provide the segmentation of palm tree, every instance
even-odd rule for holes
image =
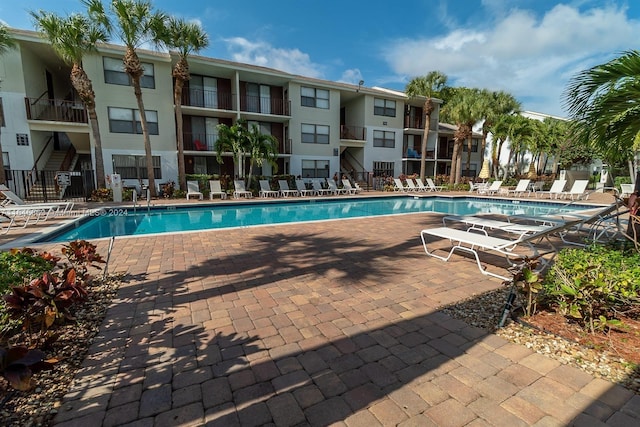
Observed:
[[[467,140],[470,152],[473,125],[478,121],[481,116],[482,106],[479,95],[479,89],[461,88],[453,88],[451,91],[451,97],[447,99],[442,110],[442,116],[445,121],[457,124],[457,129],[454,134],[454,139],[455,143],[451,162],[451,173],[449,183],[456,184],[460,182],[462,170],[462,144]]]
[[[244,176],[241,172],[245,169],[242,164],[242,160],[247,149],[248,143],[248,138],[247,134],[246,121],[241,119],[231,126],[220,124],[217,126],[218,132],[218,138],[215,144],[216,157],[219,164],[223,164],[223,153],[228,152],[232,153],[234,164],[234,173],[239,177]]]
[[[160,43],[160,35],[164,33],[167,18],[165,14],[154,10],[150,1],[144,0],[112,0],[111,9],[118,27],[113,29],[109,18],[100,0],[83,0],[88,7],[90,17],[101,23],[109,30],[115,31],[125,46],[126,51],[123,60],[124,70],[130,77],[138,106],[139,116],[143,135],[149,191],[153,197],[157,195],[151,144],[150,140],[145,108],[143,100],[140,81],[144,71],[136,51],[143,43],[151,42],[156,44]]]
[[[427,145],[428,140],[431,116],[435,107],[432,98],[439,95],[440,91],[446,86],[447,78],[445,74],[438,71],[431,71],[425,76],[413,78],[405,87],[405,94],[411,99],[418,97],[426,97],[423,108],[425,116],[424,123],[424,131],[421,148],[421,158],[420,177],[423,181],[425,178]]]
[[[261,167],[265,160],[277,170],[277,165],[276,161],[278,154],[278,141],[274,136],[261,133],[257,125],[253,124],[246,134],[246,152],[250,154],[249,165],[248,183],[251,183],[252,172],[254,163]]]
[[[519,111],[521,107],[520,103],[509,93],[502,91],[494,91],[482,90],[480,93],[480,101],[483,102],[482,115],[483,122],[482,129],[482,136],[480,152],[483,157],[486,148],[487,138],[491,128],[500,117]]]
[[[61,17],[51,12],[40,11],[36,12],[29,12],[34,19],[36,26],[49,42],[56,53],[64,62],[72,67],[70,77],[73,86],[86,107],[94,142],[96,171],[96,183],[98,188],[105,188],[105,177],[101,138],[96,110],[95,93],[90,79],[82,66],[82,59],[87,53],[96,50],[96,43],[107,41],[107,31],[98,23],[90,20],[87,16],[76,14],[65,17]]]
[[[8,27],[0,24],[0,56],[7,52],[10,49],[14,48],[16,43],[15,40],[9,32]],[[0,184],[6,184],[6,178],[2,152],[1,137],[0,140]],[[5,124],[1,121],[5,115],[3,113],[0,117],[0,128]]]
[[[209,44],[208,36],[198,24],[186,22],[182,19],[171,17],[168,21],[165,29],[166,33],[162,35],[162,40],[165,45],[171,49],[176,49],[179,57],[172,71],[172,75],[175,79],[174,92],[174,98],[177,136],[179,185],[182,190],[186,189],[186,176],[184,154],[183,119],[181,110],[182,100],[182,91],[185,83],[191,78],[189,72],[189,66],[187,58],[192,52],[197,52],[206,48]]]

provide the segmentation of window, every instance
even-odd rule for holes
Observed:
[[[320,108],[325,109],[329,108],[329,90],[318,89],[306,87],[301,87],[301,106]]]
[[[373,132],[373,147],[395,148],[395,132],[387,131],[382,131],[378,130]]]
[[[0,98],[0,127],[5,127],[4,111],[3,109],[2,98]]]
[[[394,162],[373,162],[373,170],[374,176],[378,177],[385,176],[391,176],[391,177],[395,175],[394,170]]]
[[[119,133],[142,134],[142,129],[138,110],[122,108],[108,107],[110,133]],[[150,134],[157,135],[159,134],[158,125],[158,116],[157,111],[147,110],[145,116],[146,114],[147,123]]]
[[[107,57],[103,57],[103,63],[105,82],[110,84],[125,85],[131,86],[131,80],[128,74],[124,70],[124,65],[121,59]],[[143,70],[143,74],[140,79],[140,85],[144,88],[155,88],[154,67],[152,63],[141,63]]]
[[[329,160],[302,160],[302,174],[303,178],[329,178]]]
[[[478,139],[474,139],[476,138],[472,139],[471,152],[478,152]],[[468,141],[464,141],[463,144],[463,152],[468,152]]]
[[[323,125],[302,124],[302,143],[329,144],[329,126]]]
[[[377,98],[374,101],[374,115],[394,117],[396,116],[396,102],[394,101]]]
[[[146,156],[122,155],[113,155],[112,158],[114,172],[120,174],[122,179],[147,179],[148,177],[146,166]],[[152,159],[154,171],[154,177],[157,179],[161,179],[160,156],[152,156]]]
[[[28,134],[16,134],[16,141],[18,146],[28,146],[29,144],[29,139]]]

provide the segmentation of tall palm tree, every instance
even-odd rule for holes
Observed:
[[[154,198],[157,194],[151,144],[145,109],[140,81],[144,71],[136,50],[145,43],[151,42],[156,44],[160,43],[160,35],[164,33],[167,19],[165,14],[154,9],[150,1],[146,0],[112,0],[110,9],[115,19],[116,27],[112,26],[111,21],[100,0],[83,0],[88,7],[90,17],[100,22],[108,29],[115,32],[125,46],[126,51],[123,60],[124,70],[130,77],[137,103],[144,143],[149,190]]]
[[[70,77],[73,86],[86,107],[94,143],[96,171],[96,183],[98,188],[105,188],[105,176],[101,137],[96,109],[95,94],[91,81],[82,65],[83,58],[88,52],[95,51],[97,42],[106,42],[108,37],[106,29],[96,22],[83,15],[75,14],[65,17],[61,17],[51,12],[40,11],[30,13],[35,21],[36,27],[50,43],[55,52],[64,62],[72,67]]]
[[[9,32],[8,27],[0,24],[0,56],[7,52],[10,49],[14,48],[16,44],[15,40]],[[0,184],[6,184],[6,177],[2,152],[1,137],[0,140]],[[4,125],[3,121],[4,114],[0,114],[0,128]]]
[[[427,144],[431,119],[431,115],[435,108],[432,98],[438,96],[440,92],[446,85],[447,81],[447,77],[444,73],[437,71],[432,71],[423,76],[414,78],[405,86],[405,92],[409,99],[420,97],[426,97],[423,108],[424,116],[424,131],[421,148],[421,156],[420,177],[423,181],[425,178]]]
[[[188,22],[183,19],[172,17],[168,19],[165,29],[166,33],[162,34],[162,41],[168,48],[177,50],[178,55],[178,59],[172,71],[172,75],[175,79],[174,90],[174,98],[176,122],[178,157],[178,167],[179,185],[181,189],[186,190],[186,177],[184,151],[183,121],[181,108],[182,102],[182,91],[185,83],[191,78],[189,72],[188,56],[193,52],[198,52],[209,45],[208,35],[204,31],[198,24]]]
[[[249,160],[249,167],[248,182],[251,183],[252,173],[254,163],[261,167],[265,160],[275,168],[277,169],[277,165],[276,161],[278,154],[278,141],[274,136],[261,133],[257,125],[252,124],[246,135],[246,141],[247,145],[246,150],[250,157]]]
[[[479,89],[461,88],[452,88],[450,97],[446,101],[441,113],[444,120],[457,125],[457,129],[454,133],[454,147],[451,164],[451,173],[449,183],[456,184],[460,182],[462,170],[462,149],[464,141],[468,142],[469,152],[471,144],[473,125],[480,119],[483,106],[479,96]]]
[[[484,159],[487,138],[491,128],[501,116],[511,114],[520,110],[521,106],[519,102],[509,93],[502,91],[494,91],[482,90],[480,93],[480,100],[483,104],[481,121],[483,119],[482,132],[482,136],[480,152]]]

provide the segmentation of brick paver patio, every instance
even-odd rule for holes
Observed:
[[[427,213],[408,215],[116,239],[109,271],[124,274],[124,282],[55,421],[58,426],[253,426],[264,425],[289,426],[399,426],[638,425],[640,421],[640,397],[619,386],[591,376],[437,312],[439,307],[501,286],[500,281],[479,274],[474,262],[459,255],[447,263],[425,256],[419,240],[419,231],[429,225],[441,225],[437,216]],[[108,241],[98,241],[99,251],[106,255]]]

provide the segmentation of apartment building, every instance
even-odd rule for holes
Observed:
[[[243,175],[229,153],[222,153],[223,161],[218,163],[215,149],[218,123],[230,125],[242,118],[258,126],[262,133],[273,135],[278,141],[277,171],[265,162],[257,175],[291,174],[305,178],[331,177],[334,173],[347,174],[366,184],[375,176],[417,173],[420,169],[420,149],[424,130],[423,99],[410,99],[402,92],[304,77],[268,68],[192,55],[189,59],[191,79],[183,90],[182,109],[186,173]],[[92,173],[95,168],[94,145],[85,110],[70,84],[70,67],[62,62],[37,32],[12,29],[18,47],[2,55],[0,69],[0,104],[5,120],[0,134],[5,167],[13,171],[32,171],[31,179],[21,178],[10,184],[21,194],[27,195],[38,176],[33,171],[48,170]],[[106,44],[84,59],[83,66],[93,84],[106,174],[120,173],[125,186],[135,186],[146,180],[145,153],[136,100],[128,77],[122,70],[123,46]],[[177,181],[178,170],[175,115],[171,69],[177,58],[170,53],[139,50],[138,54],[143,65],[142,91],[150,133],[156,183]],[[436,108],[431,118],[427,152],[427,175],[446,174],[450,169],[454,127],[439,124],[440,100],[436,100]],[[474,153],[472,165],[478,171],[482,162],[482,153]]]

